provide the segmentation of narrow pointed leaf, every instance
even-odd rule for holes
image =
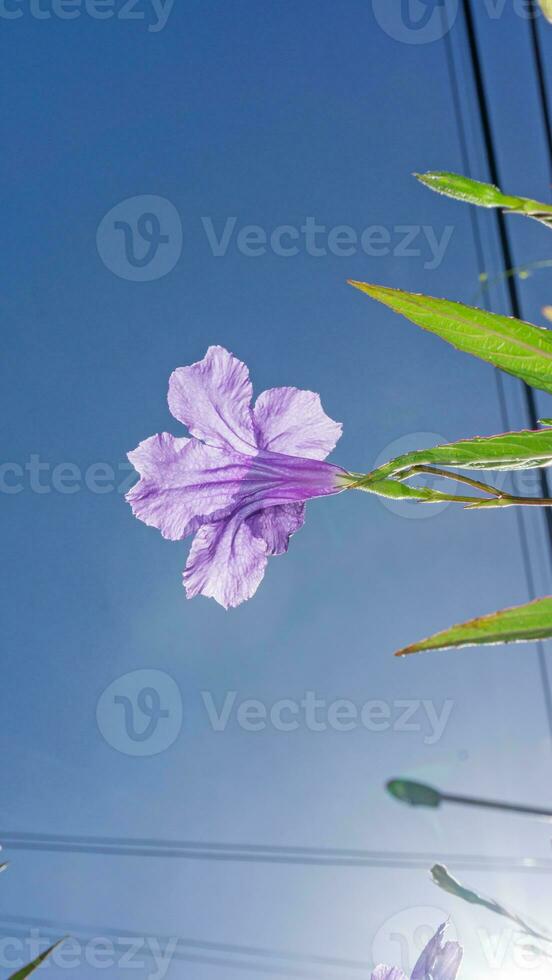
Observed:
[[[439,336],[457,349],[473,355],[521,379],[530,385],[552,394],[552,331],[518,320],[454,302],[372,284],[350,281],[351,285],[405,317],[424,329]]]
[[[413,451],[394,459],[366,475],[363,482],[368,485],[376,481],[392,479],[404,479],[407,471],[414,467],[422,465],[447,467],[462,470],[477,470],[510,471],[552,466],[552,429],[542,429],[506,433],[489,437],[480,437],[437,446],[433,448]]]
[[[37,957],[34,961],[11,976],[8,980],[23,980],[40,967],[42,964],[64,940],[60,940],[53,945]]]
[[[431,870],[432,881],[443,890],[473,905],[477,905],[508,919],[513,922],[528,936],[548,942],[552,942],[552,935],[542,930],[534,928],[527,923],[515,912],[508,909],[493,899],[487,898],[464,886],[450,874],[445,866],[436,863]]]
[[[440,194],[468,203],[487,208],[502,208],[508,212],[522,214],[536,219],[548,225],[552,225],[552,205],[523,197],[514,196],[505,194],[496,186],[471,179],[467,177],[448,172],[435,171],[424,174],[415,174],[418,180],[426,186]],[[552,0],[543,0],[547,5],[552,6]]]
[[[482,645],[501,644],[542,640],[552,637],[552,597],[544,597],[524,605],[510,608],[471,620],[447,629],[419,642],[408,646],[398,651],[396,657],[424,651]]]
[[[413,174],[421,183],[438,193],[468,203],[490,208],[498,207],[513,208],[519,208],[523,202],[523,198],[504,194],[499,188],[494,185],[478,181],[468,177],[450,172],[442,171],[431,171],[424,174]]]

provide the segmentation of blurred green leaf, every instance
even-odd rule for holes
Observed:
[[[449,197],[482,207],[491,208],[503,207],[506,212],[522,214],[536,219],[552,227],[552,204],[548,204],[522,197],[513,196],[504,194],[498,187],[463,176],[448,172],[435,171],[424,174],[414,174],[419,181],[434,191]],[[552,0],[542,0],[548,7],[552,10]]]
[[[552,597],[545,597],[521,606],[510,608],[468,621],[445,630],[419,642],[408,646],[398,651],[396,657],[424,651],[481,645],[502,644],[516,642],[525,642],[546,639],[552,637]]]
[[[64,940],[60,940],[53,945],[47,950],[41,954],[31,963],[11,976],[8,980],[23,980],[40,967],[40,966]]]
[[[351,285],[406,317],[422,328],[439,336],[456,348],[473,355],[521,379],[530,385],[552,393],[552,331],[518,320],[454,302],[395,289],[361,282],[350,281]]]
[[[445,866],[437,864],[432,867],[431,872],[433,882],[444,891],[471,904],[477,905],[508,919],[513,922],[526,934],[534,938],[548,942],[552,942],[552,935],[542,930],[534,928],[528,924],[516,913],[502,905],[493,899],[486,898],[474,891],[465,887],[449,873]]]

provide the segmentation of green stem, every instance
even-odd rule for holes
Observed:
[[[507,494],[501,494],[500,497],[487,500],[481,500],[473,503],[466,509],[477,509],[497,507],[520,506],[532,506],[547,507],[552,506],[552,498],[521,497]]]
[[[421,473],[439,476],[443,478],[447,478],[472,487],[494,497],[500,498],[504,496],[503,492],[485,483],[474,480],[463,475],[454,473],[424,464],[417,464],[397,475],[397,479],[404,480]]]
[[[535,506],[544,507],[552,506],[552,498],[525,497],[513,495],[471,478],[424,464],[416,464],[382,481],[370,480],[370,474],[348,474],[348,488],[361,490],[394,499],[401,499],[399,494],[389,493],[390,487],[401,485],[408,479],[420,474],[437,476],[467,485],[486,494],[486,499],[473,496],[447,494],[422,488],[404,486],[411,499],[415,499],[423,503],[438,503],[444,501],[466,503],[468,509],[476,509],[518,506]],[[424,495],[434,493],[433,498]],[[416,491],[421,494],[416,499]],[[378,494],[378,481],[381,489]],[[382,491],[385,485],[387,492]]]

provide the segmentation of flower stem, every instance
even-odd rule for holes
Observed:
[[[524,497],[505,494],[501,494],[498,498],[494,498],[485,500],[479,500],[469,505],[466,509],[477,509],[498,507],[519,506],[529,506],[548,507],[552,506],[552,498]]]
[[[516,506],[534,506],[545,507],[552,506],[552,498],[517,496],[466,476],[424,464],[417,464],[396,473],[391,477],[378,480],[371,474],[349,474],[346,482],[348,489],[358,489],[388,498],[416,500],[423,503],[437,503],[445,501],[463,503],[467,505],[466,509],[477,509]],[[423,487],[412,487],[406,484],[407,480],[419,474],[437,476],[466,485],[485,494],[485,497],[449,494]]]
[[[494,497],[499,498],[504,496],[503,492],[487,484],[472,479],[463,475],[454,473],[424,464],[417,464],[398,474],[397,478],[401,481],[421,473],[439,476],[442,478],[447,478],[472,487]]]

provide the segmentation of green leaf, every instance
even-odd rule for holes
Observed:
[[[38,956],[34,961],[11,976],[8,980],[23,980],[40,967],[40,966],[64,940],[60,940],[53,945],[47,950]]]
[[[367,486],[374,481],[405,479],[410,473],[410,469],[422,466],[444,466],[464,470],[481,470],[510,471],[552,466],[552,429],[542,429],[506,433],[489,437],[480,437],[437,446],[433,448],[413,451],[396,458],[368,474],[363,479]]]
[[[552,227],[552,204],[548,204],[522,197],[507,195],[494,185],[485,183],[460,175],[448,172],[435,171],[424,174],[415,174],[418,180],[433,191],[458,200],[483,207],[490,208],[503,207],[506,212],[522,214],[536,219]],[[546,2],[552,9],[552,0],[542,0]]]
[[[351,285],[394,310],[424,329],[437,335],[458,349],[471,354],[521,379],[530,385],[552,394],[552,331],[522,321],[442,299],[407,292],[397,289],[349,280]]]
[[[493,899],[486,898],[474,891],[465,887],[449,873],[445,866],[437,864],[432,867],[431,872],[433,882],[444,891],[473,905],[477,905],[508,919],[513,922],[526,934],[534,938],[548,942],[552,942],[552,935],[543,930],[534,928],[527,923],[515,912],[508,909]]]
[[[546,639],[552,637],[552,597],[544,597],[524,605],[507,609],[477,618],[435,634],[428,638],[399,650],[395,656],[402,656],[423,651],[481,645],[502,644],[517,642],[527,642]]]

